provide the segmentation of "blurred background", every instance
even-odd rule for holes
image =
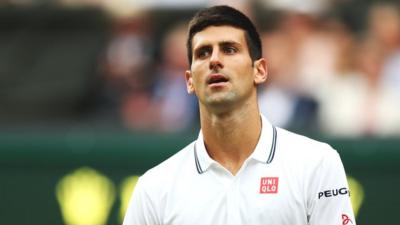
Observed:
[[[204,7],[219,4],[228,4],[245,12],[257,24],[263,43],[263,52],[269,66],[269,80],[259,90],[260,110],[276,125],[327,142],[339,151],[347,171],[353,206],[357,214],[358,224],[398,224],[396,214],[399,210],[400,197],[396,194],[400,187],[400,2],[371,0],[238,0],[234,1],[207,0],[1,0],[0,6],[0,224],[15,225],[35,224],[46,225],[107,225],[121,224],[126,205],[138,176],[194,140],[198,134],[198,107],[196,98],[187,94],[184,79],[184,72],[188,67],[185,47],[187,23],[195,11]]]

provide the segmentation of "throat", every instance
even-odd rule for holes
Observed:
[[[261,118],[258,110],[249,110],[251,111],[236,112],[232,112],[221,115],[210,114],[201,112],[201,124],[205,147],[210,157],[216,161],[234,175],[238,172],[248,157],[252,154],[255,149],[261,134]]]

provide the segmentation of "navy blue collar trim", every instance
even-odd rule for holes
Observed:
[[[273,161],[275,154],[276,148],[277,134],[277,130],[275,126],[272,126],[273,130],[273,138],[271,146],[270,153],[268,159],[266,163],[269,164]]]
[[[201,167],[199,161],[197,154],[196,143],[198,142],[195,142],[194,145],[194,153],[196,168],[199,174],[205,173],[204,172]]]

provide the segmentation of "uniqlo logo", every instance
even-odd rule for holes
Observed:
[[[260,189],[260,194],[276,194],[278,191],[279,178],[277,177],[263,177],[261,178]]]

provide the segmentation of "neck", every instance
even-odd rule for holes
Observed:
[[[213,113],[207,110],[204,107],[200,107],[200,114],[202,131],[206,148],[210,157],[217,161],[234,175],[238,172],[244,162],[251,154],[254,150],[258,142],[261,131],[261,120],[257,104],[249,104],[237,109],[223,113]]]

